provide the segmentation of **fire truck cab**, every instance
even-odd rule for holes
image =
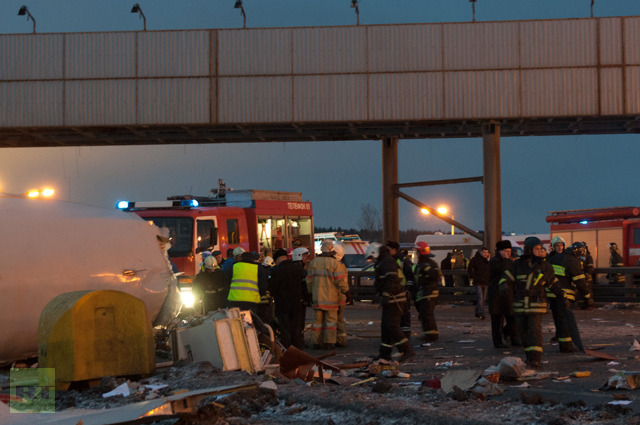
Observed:
[[[640,267],[640,207],[613,207],[607,208],[578,210],[556,211],[550,212],[546,219],[550,224],[550,237],[558,236],[563,237],[568,245],[574,242],[586,242],[594,259],[595,266],[601,268],[609,267],[609,244],[615,241],[624,260],[624,267]]]
[[[122,201],[118,203],[118,208],[133,212],[159,227],[169,229],[171,240],[170,259],[185,276],[193,276],[198,273],[201,260],[201,251],[209,249],[221,251],[224,257],[229,248],[241,247],[246,251],[255,251],[269,256],[278,248],[289,249],[299,247],[306,247],[311,250],[314,242],[312,205],[309,201],[302,201],[302,193],[258,190],[228,190],[220,197],[174,196],[160,202],[136,202]]]

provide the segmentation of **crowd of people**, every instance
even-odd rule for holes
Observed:
[[[276,329],[283,346],[305,349],[304,338],[306,307],[314,310],[309,348],[316,350],[330,350],[348,345],[344,309],[351,301],[347,270],[343,261],[344,249],[339,242],[326,238],[321,245],[321,253],[312,260],[308,249],[300,246],[289,253],[283,249],[276,250],[271,257],[262,257],[238,247],[229,251],[224,261],[220,251],[202,251],[201,271],[195,278],[193,288],[197,309],[201,314],[227,307],[238,307],[252,312]],[[484,321],[486,309],[490,316],[492,341],[495,348],[522,345],[529,367],[539,368],[542,355],[542,339],[541,318],[550,309],[552,313],[560,352],[569,353],[584,350],[573,311],[574,307],[593,308],[592,273],[594,265],[585,243],[577,242],[568,247],[561,237],[552,238],[549,254],[538,237],[529,237],[524,242],[524,254],[518,258],[512,257],[512,246],[509,240],[498,241],[493,258],[488,248],[482,246],[471,260],[466,260],[460,251],[451,252],[446,260],[453,270],[456,263],[467,270],[467,274],[455,275],[468,278],[468,283],[463,280],[450,282],[454,286],[473,284],[476,290],[475,316]],[[414,247],[417,261],[412,262],[393,240],[385,244],[371,243],[366,258],[375,262],[375,287],[381,307],[381,337],[378,358],[391,360],[394,348],[400,353],[400,362],[415,356],[411,344],[411,303],[419,314],[423,341],[434,342],[440,338],[434,312],[442,285],[448,284],[427,242],[417,242]],[[616,261],[617,247],[611,243],[612,262]],[[617,283],[618,276],[613,274],[608,277],[612,283]]]

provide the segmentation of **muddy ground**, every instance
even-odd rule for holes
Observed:
[[[504,394],[486,395],[471,391],[460,391],[448,394],[431,386],[450,371],[470,369],[484,370],[510,356],[524,358],[521,347],[495,349],[491,343],[489,320],[475,319],[472,306],[446,305],[437,306],[436,315],[441,335],[440,341],[424,347],[418,337],[420,328],[415,311],[413,316],[414,346],[418,356],[399,367],[409,378],[377,378],[355,386],[350,385],[370,377],[365,369],[349,369],[323,384],[291,380],[278,373],[253,375],[241,372],[221,372],[209,364],[180,362],[170,367],[157,369],[154,375],[130,382],[132,396],[103,399],[102,394],[125,382],[124,378],[104,378],[101,386],[79,391],[56,392],[56,410],[61,413],[82,409],[108,409],[182,391],[273,380],[276,389],[256,389],[203,399],[198,413],[156,422],[162,424],[283,424],[294,423],[317,424],[409,424],[413,423],[452,424],[640,424],[640,390],[605,389],[608,380],[618,371],[640,371],[639,352],[629,350],[639,336],[640,306],[607,304],[590,311],[576,311],[585,346],[616,357],[615,361],[595,359],[582,353],[560,354],[557,346],[548,342],[554,331],[550,313],[546,315],[543,324],[545,342],[542,368],[536,377],[496,384]],[[357,303],[346,311],[349,337],[348,347],[339,349],[324,361],[340,366],[354,363],[376,354],[379,342],[380,310],[369,304]],[[168,385],[154,393],[144,388],[145,384]],[[581,378],[571,376],[572,372],[590,372],[590,376]],[[332,354],[325,351],[306,350],[314,356]],[[625,400],[632,402],[621,406],[608,403]],[[514,388],[525,384],[527,388]]]

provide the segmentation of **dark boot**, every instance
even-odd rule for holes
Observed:
[[[391,361],[392,359],[392,347],[388,347],[381,345],[379,349],[379,354],[378,359],[381,359]]]
[[[415,356],[415,352],[411,346],[409,342],[407,342],[397,347],[402,354],[402,356],[397,360],[400,362],[404,362]]]
[[[562,353],[574,353],[579,351],[577,347],[573,344],[574,343],[570,341],[568,342],[560,342],[559,345],[559,351]]]

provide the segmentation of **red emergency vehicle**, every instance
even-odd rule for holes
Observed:
[[[226,190],[220,197],[174,196],[160,202],[136,202],[122,201],[118,203],[118,208],[128,211],[132,211],[161,228],[165,227],[169,230],[172,246],[168,253],[173,263],[188,277],[197,274],[201,260],[200,252],[207,249],[220,250],[225,258],[228,248],[242,247],[247,252],[255,251],[270,255],[278,248],[290,249],[298,247],[306,247],[311,251],[314,243],[312,206],[310,202],[302,200],[302,194],[298,192],[290,192],[255,190]]]
[[[614,207],[609,208],[557,211],[550,212],[546,219],[550,224],[550,237],[559,236],[565,239],[567,246],[574,242],[585,242],[588,246],[596,267],[609,267],[609,244],[615,241],[624,260],[624,266],[631,267],[640,267],[640,207]]]

